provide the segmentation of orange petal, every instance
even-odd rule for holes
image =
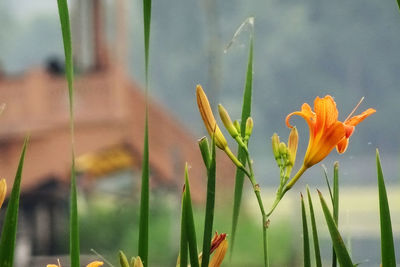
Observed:
[[[336,148],[337,152],[341,154],[345,152],[347,148],[349,143],[349,139],[348,138],[344,138],[337,144]]]
[[[345,128],[342,122],[338,121],[325,132],[321,136],[319,140],[314,140],[308,148],[304,160],[304,164],[306,167],[310,167],[314,165],[324,159],[332,150],[345,136]]]
[[[213,256],[209,264],[209,267],[218,267],[221,265],[226,253],[228,246],[228,242],[225,238],[225,240],[223,240],[215,251]]]
[[[101,261],[94,261],[90,263],[85,267],[98,267],[103,265],[104,263]]]
[[[355,126],[359,124],[361,122],[366,118],[376,112],[376,110],[372,108],[370,108],[359,114],[361,115],[354,116],[344,122],[347,125],[351,126]]]
[[[286,125],[290,128],[294,127],[288,122],[293,115],[297,115],[302,117],[308,124],[311,130],[314,126],[316,114],[312,111],[310,106],[306,103],[305,102],[302,106],[301,111],[298,111],[290,113],[286,118]]]
[[[314,110],[316,114],[316,117],[315,132],[318,132],[323,129],[331,127],[337,120],[338,118],[338,111],[336,107],[336,103],[330,95],[328,95],[323,98],[322,99],[318,97],[315,99],[314,104]]]

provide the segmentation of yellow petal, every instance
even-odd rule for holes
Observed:
[[[0,180],[0,209],[4,201],[6,195],[7,189],[7,185],[5,180],[4,178]]]

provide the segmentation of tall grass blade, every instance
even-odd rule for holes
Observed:
[[[322,164],[325,180],[326,181],[330,196],[332,204],[332,206],[334,201],[333,198],[333,194],[331,188],[331,186],[329,180],[326,166],[323,164]]]
[[[187,235],[186,230],[187,232],[186,219],[185,197],[185,193],[186,189],[184,185],[183,189],[182,196],[181,222],[181,233],[180,248],[180,252],[179,257],[180,265],[178,266],[184,266],[184,267],[188,266],[188,242]]]
[[[216,175],[216,155],[215,140],[213,137],[211,147],[211,159],[207,168],[207,196],[206,203],[205,222],[203,240],[203,250],[202,262],[201,267],[207,267],[209,263],[211,242],[212,237],[214,214],[215,201]]]
[[[140,209],[139,228],[138,250],[138,254],[142,260],[145,267],[149,266],[148,265],[148,243],[149,221],[149,161],[148,128],[147,109],[146,111],[145,130],[143,155],[142,168],[141,191]]]
[[[243,99],[241,119],[241,133],[244,138],[246,125],[247,118],[251,116],[252,96],[253,72],[253,52],[254,34],[252,30],[250,38],[249,53],[247,66],[246,79]],[[236,170],[235,179],[234,200],[232,220],[231,241],[231,248],[230,246],[231,256],[232,256],[233,249],[234,247],[237,227],[241,204],[242,194],[243,190],[244,178],[245,174],[238,168]],[[238,158],[245,167],[246,164],[246,153],[239,145],[238,150]]]
[[[139,232],[138,249],[138,254],[141,258],[143,262],[144,267],[148,267],[148,246],[149,202],[149,156],[148,123],[148,98],[149,76],[149,52],[150,36],[151,14],[151,0],[143,0],[143,9],[144,31],[144,39],[145,61],[145,78],[146,82],[145,89],[145,102],[146,100],[145,109],[145,119],[144,142],[143,154],[142,169],[142,178],[141,193],[140,212]]]
[[[339,213],[339,176],[338,172],[339,168],[339,163],[335,161],[334,166],[333,185],[333,196],[332,200],[333,210],[333,217],[337,227],[338,227]],[[332,248],[332,267],[336,267],[337,265],[337,259],[336,255],[335,250],[336,249]]]
[[[149,55],[150,35],[151,17],[151,13],[152,1],[150,0],[143,0],[143,9],[144,29],[144,39],[145,59],[145,69],[146,87],[146,89],[148,84],[149,78]]]
[[[202,158],[207,170],[208,170],[208,165],[209,167],[211,159],[210,148],[209,143],[207,137],[203,136],[198,142],[202,157]]]
[[[322,267],[322,263],[320,251],[318,235],[317,227],[316,223],[314,210],[311,195],[308,186],[307,187],[307,191],[308,199],[310,214],[312,228],[313,240],[314,245],[314,249],[316,264],[317,267]]]
[[[303,253],[304,263],[304,267],[311,267],[310,253],[309,236],[308,229],[306,212],[304,202],[303,196],[301,193],[301,206],[302,216],[303,236]]]
[[[72,267],[79,267],[80,263],[79,254],[79,225],[78,218],[77,197],[76,182],[75,167],[74,122],[74,89],[73,87],[74,75],[72,53],[72,46],[70,24],[69,14],[67,0],[57,0],[62,33],[63,42],[65,57],[66,78],[68,83],[69,99],[70,124],[71,146],[71,155],[72,160],[71,167],[71,178],[70,201],[70,258]]]
[[[394,245],[392,228],[390,212],[386,190],[383,173],[381,166],[379,152],[377,148],[376,153],[377,175],[378,182],[379,196],[380,223],[381,235],[381,254],[382,266],[396,266],[395,252]]]
[[[335,250],[338,261],[341,266],[347,266],[345,267],[355,266],[352,262],[351,258],[342,238],[339,232],[333,217],[320,191],[318,191],[322,208],[324,215],[329,231],[333,245],[333,246]]]
[[[184,199],[185,217],[186,221],[185,224],[187,228],[186,232],[189,248],[190,262],[192,267],[199,267],[198,255],[196,235],[195,228],[191,198],[189,181],[187,164],[186,163],[185,170],[185,186]]]
[[[4,221],[2,231],[0,242],[0,266],[5,267],[13,267],[14,253],[15,246],[16,240],[16,235],[18,220],[18,216],[20,193],[20,187],[22,176],[22,172],[24,163],[25,153],[29,137],[26,137],[24,142],[20,159],[13,186],[8,204]]]

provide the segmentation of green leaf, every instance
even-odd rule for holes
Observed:
[[[62,33],[65,58],[66,77],[67,79],[69,94],[70,129],[71,135],[71,152],[72,156],[71,171],[71,179],[70,202],[70,258],[72,267],[79,267],[80,263],[79,254],[79,224],[78,219],[77,196],[76,184],[75,165],[74,130],[74,89],[73,87],[74,75],[72,53],[72,46],[70,24],[69,14],[67,0],[57,0]]]
[[[334,166],[333,185],[333,195],[332,199],[333,211],[333,217],[337,227],[338,227],[339,211],[339,177],[338,173],[339,167],[339,163],[335,161]],[[336,255],[335,250],[336,249],[332,248],[332,267],[336,267],[337,265],[337,259]]]
[[[72,49],[71,32],[70,27],[70,23],[68,7],[67,0],[57,0],[58,6],[59,15],[61,26],[63,43],[65,56],[65,60],[66,76],[68,84],[69,94],[70,116],[72,119],[73,117],[74,92],[73,86],[74,74],[73,68]],[[70,123],[73,125],[73,122]]]
[[[71,267],[80,267],[80,258],[79,229],[77,198],[76,177],[75,172],[74,156],[73,154],[71,169],[71,177],[70,200],[70,249]]]
[[[386,190],[383,174],[380,161],[379,152],[377,148],[376,153],[377,175],[378,182],[379,196],[380,222],[381,236],[381,248],[382,266],[396,266],[395,252],[394,245],[392,228],[391,221],[390,212]]]
[[[189,246],[189,248],[190,262],[192,267],[197,267],[199,266],[198,255],[196,235],[195,228],[191,198],[189,181],[187,164],[186,163],[185,170],[185,182],[184,201],[185,215],[186,223],[185,221],[186,229],[186,233]]]
[[[145,91],[145,119],[144,142],[143,156],[142,167],[142,177],[141,194],[139,228],[138,254],[141,258],[143,262],[144,267],[148,267],[148,236],[149,226],[148,228],[149,220],[149,155],[148,132],[148,97],[149,75],[149,53],[150,35],[151,13],[151,0],[143,0],[143,9],[144,31],[144,39],[145,61],[145,78],[146,82]]]
[[[304,202],[302,193],[301,195],[301,206],[302,216],[303,236],[303,249],[304,263],[304,267],[309,267],[311,266],[310,255],[309,234],[308,231],[307,219]]]
[[[243,138],[245,135],[246,124],[247,118],[251,116],[252,96],[253,70],[253,44],[254,32],[251,33],[249,48],[249,53],[247,66],[246,79],[244,91],[241,119],[241,134]],[[244,179],[245,175],[243,171],[238,168],[236,170],[235,179],[234,200],[232,221],[231,240],[231,248],[230,246],[231,256],[232,256],[234,246],[237,227],[240,210],[243,189]],[[244,167],[246,164],[246,153],[241,146],[238,146],[238,158],[242,163]]]
[[[399,12],[400,10],[400,0],[397,0],[398,8],[399,6]]]
[[[149,160],[149,156],[148,133],[148,114],[146,109],[145,129],[144,144],[142,167],[141,192],[140,209],[139,228],[138,251],[138,255],[142,259],[144,267],[148,266],[148,243],[149,221]]]
[[[186,220],[185,197],[185,191],[186,189],[184,185],[182,196],[182,200],[181,219],[181,231],[180,250],[180,266],[184,266],[184,267],[188,266],[188,246],[187,231]]]
[[[26,148],[28,143],[29,137],[26,137],[24,142],[20,159],[13,186],[5,215],[0,242],[0,266],[5,267],[13,267],[14,253],[15,246],[16,240],[16,235],[18,220],[18,216],[20,193],[20,187],[24,162]]]
[[[316,266],[318,267],[322,267],[322,263],[321,259],[319,243],[317,228],[315,217],[312,200],[311,196],[308,185],[307,187],[307,191],[308,199],[310,214],[312,229],[313,239],[315,256],[316,262]]]
[[[354,266],[354,265],[349,254],[341,236],[339,232],[333,217],[320,191],[318,191],[319,196],[324,215],[329,231],[333,245],[334,248],[336,253],[337,258],[341,266],[345,266],[347,267]]]
[[[207,196],[206,203],[205,222],[203,239],[202,262],[201,267],[207,267],[209,263],[211,242],[212,237],[214,214],[215,199],[216,177],[216,153],[215,142],[213,138],[211,149],[211,159],[207,168]]]
[[[203,160],[204,163],[207,169],[210,164],[211,157],[210,153],[208,140],[207,137],[203,136],[198,142],[201,153]]]
[[[333,196],[330,183],[329,180],[327,172],[327,169],[325,165],[323,163],[322,165],[324,173],[324,176],[326,181],[330,196],[332,204],[333,206],[334,199],[333,201]]]
[[[144,29],[144,39],[145,59],[145,66],[146,86],[146,92],[147,90],[149,78],[148,71],[149,73],[149,53],[150,35],[151,15],[151,0],[143,0],[143,9]]]

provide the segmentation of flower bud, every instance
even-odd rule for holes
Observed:
[[[215,118],[213,114],[208,100],[207,97],[202,88],[201,85],[197,85],[196,89],[196,93],[198,108],[206,128],[211,137],[215,136],[215,142],[216,146],[223,150],[225,150],[227,146],[227,142],[225,138],[219,128],[216,122]]]
[[[279,145],[280,142],[279,137],[275,132],[272,137],[272,148],[275,159],[278,160],[280,158]]]
[[[251,136],[254,124],[253,119],[250,117],[248,117],[246,121],[246,122],[245,139],[249,139],[250,135]]]
[[[121,251],[119,251],[119,259],[121,267],[130,267],[129,264],[128,260],[125,254]]]
[[[235,120],[233,123],[235,127],[239,134],[241,133],[241,129],[239,128],[241,128],[240,124],[238,120]]]
[[[218,107],[219,114],[222,121],[225,127],[229,133],[233,138],[236,138],[239,134],[237,130],[233,124],[229,115],[225,108],[221,105],[223,104],[219,104]]]
[[[288,151],[286,144],[284,142],[280,142],[279,145],[279,152],[282,157],[285,158],[287,157]]]
[[[288,142],[289,162],[291,166],[293,166],[295,162],[298,145],[298,132],[296,127],[293,127],[291,130],[288,141]]]
[[[131,262],[131,266],[134,267],[143,267],[143,264],[140,257],[138,256],[133,258],[132,258]]]

